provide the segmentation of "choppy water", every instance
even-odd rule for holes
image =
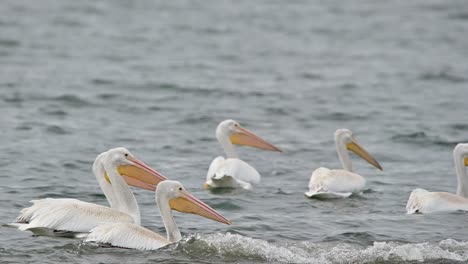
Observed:
[[[451,152],[456,142],[468,142],[467,103],[468,97],[468,4],[465,0],[369,1],[35,1],[7,0],[0,3],[0,181],[0,217],[2,224],[12,221],[29,200],[47,197],[69,197],[105,204],[90,167],[96,155],[112,147],[125,146],[144,161],[172,179],[179,180],[190,190],[235,223],[228,227],[193,215],[176,215],[185,241],[154,252],[99,247],[76,240],[39,237],[5,227],[0,228],[0,262],[81,263],[222,262],[367,263],[429,262],[439,263],[468,261],[468,218],[466,214],[405,216],[405,204],[411,190],[416,187],[454,192],[456,184]],[[257,168],[263,177],[262,184],[252,191],[205,192],[202,187],[208,165],[221,151],[214,136],[215,125],[227,118],[233,118],[284,150],[281,154],[245,148],[240,149],[241,157]],[[320,166],[339,167],[333,143],[333,130],[343,127],[352,129],[360,141],[382,164],[384,171],[379,172],[357,158],[353,158],[355,169],[368,179],[368,189],[363,195],[344,200],[326,201],[309,200],[303,196],[312,170]],[[164,232],[151,192],[136,190],[145,226],[160,232]]]

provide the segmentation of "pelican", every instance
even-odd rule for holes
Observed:
[[[238,188],[251,189],[252,185],[260,183],[260,174],[252,166],[240,159],[239,159],[233,144],[249,146],[265,150],[282,152],[281,150],[244,128],[237,122],[233,120],[226,120],[217,125],[216,134],[217,139],[223,148],[226,155],[226,158],[219,156],[213,160],[208,170],[204,186],[206,189],[213,188]]]
[[[453,153],[454,162],[457,176],[458,185],[456,194],[445,192],[432,192],[422,189],[414,189],[410,195],[407,203],[406,208],[408,214],[420,213],[424,214],[442,212],[451,212],[460,210],[463,211],[468,211],[468,187],[467,176],[465,167],[468,166],[468,143],[460,143],[454,148]]]
[[[111,207],[81,201],[76,199],[63,198],[57,199],[48,198],[31,201],[33,205],[22,210],[13,225],[17,227],[21,230],[27,230],[31,231],[37,235],[66,235],[89,232],[92,228],[103,222],[122,222],[140,224],[140,213],[138,205],[132,192],[127,184],[141,188],[154,191],[158,183],[166,179],[165,177],[139,160],[125,148],[115,148],[98,155],[93,165],[93,171]]]
[[[166,238],[148,229],[132,223],[104,223],[92,229],[90,233],[85,240],[87,242],[103,243],[118,247],[131,248],[143,250],[155,250],[170,244],[179,242],[182,237],[173,217],[172,210],[176,204],[177,211],[196,214],[226,224],[231,224],[231,222],[222,216],[210,207],[189,193],[179,182],[166,180],[167,181],[160,182],[156,188],[155,196],[155,200],[160,212],[167,234]]]
[[[359,193],[364,189],[366,182],[365,178],[353,172],[351,160],[347,150],[350,150],[365,160],[378,169],[382,171],[382,168],[378,162],[358,143],[352,133],[350,129],[337,129],[334,134],[337,153],[343,169],[330,169],[321,167],[312,172],[309,184],[309,191],[304,194],[310,198],[343,198],[348,197],[354,193]]]

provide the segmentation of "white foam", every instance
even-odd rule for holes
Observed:
[[[356,263],[382,261],[426,261],[440,259],[459,261],[468,261],[468,242],[460,242],[455,240],[449,239],[434,243],[427,242],[421,243],[375,242],[372,246],[364,247],[342,243],[325,243],[297,242],[285,244],[270,242],[259,239],[255,239],[235,234],[222,234],[218,233],[209,235],[197,235],[189,239],[193,239],[204,244],[201,248],[199,243],[197,248],[211,252],[218,257],[225,259],[239,260],[243,259],[248,260],[262,260],[275,262],[304,263],[315,263],[319,264],[332,263]],[[189,247],[191,243],[185,241],[183,247]]]
[[[206,243],[208,247],[215,249],[218,256],[225,257],[233,256],[240,257],[244,257],[248,259],[256,259],[260,258],[266,260],[272,261],[289,262],[305,263],[310,261],[306,252],[297,248],[297,252],[295,249],[273,244],[263,240],[250,238],[235,234],[228,233],[224,234],[216,233],[218,234],[206,235],[196,235],[195,239]]]

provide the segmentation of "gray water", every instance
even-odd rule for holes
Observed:
[[[468,2],[464,0],[366,1],[36,1],[7,0],[0,3],[0,201],[0,219],[2,224],[12,222],[20,210],[30,205],[29,200],[50,197],[68,197],[106,205],[105,200],[91,172],[91,165],[97,154],[113,147],[125,146],[141,159],[171,179],[179,180],[194,194],[234,222],[229,227],[194,215],[176,214],[184,238],[182,242],[157,251],[147,252],[87,244],[77,239],[39,237],[7,227],[0,227],[0,262],[5,263],[165,263],[281,262],[304,263],[439,263],[468,261],[468,217],[466,213],[430,215],[405,215],[405,205],[412,188],[454,192],[457,186],[451,151],[457,142],[468,142],[467,103],[468,97]],[[238,190],[210,192],[201,188],[211,159],[223,153],[213,134],[217,123],[230,117],[282,149],[284,153],[274,153],[248,148],[239,148],[240,156],[262,174],[262,183],[251,191]],[[333,133],[337,128],[349,128],[385,169],[382,173],[353,155],[355,170],[368,180],[367,191],[349,199],[327,201],[311,200],[304,197],[311,172],[320,166],[340,167],[334,148]],[[150,191],[134,190],[142,212],[144,226],[161,233],[164,229]]]

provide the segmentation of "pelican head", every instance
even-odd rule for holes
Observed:
[[[141,161],[136,158],[130,151],[122,147],[111,149],[106,152],[107,155],[104,158],[104,162],[107,162],[111,167],[116,168],[118,173],[124,178],[127,183],[132,186],[149,190],[153,191],[156,189],[156,185],[160,182],[167,179],[167,178]],[[106,172],[105,171],[104,177],[108,183],[112,184]]]
[[[249,146],[265,150],[282,152],[281,150],[273,145],[264,140],[250,131],[242,127],[237,121],[229,119],[221,122],[218,126],[216,130],[216,135],[219,142],[223,145],[224,138],[228,138],[231,144],[240,145]]]
[[[468,143],[460,143],[458,144],[457,144],[453,151],[454,159],[457,162],[459,162],[465,166],[468,166]]]
[[[362,146],[358,143],[351,130],[347,129],[337,129],[335,132],[335,140],[339,157],[345,167],[351,168],[350,161],[344,160],[346,156],[342,153],[344,149],[348,150],[353,152],[368,162],[379,170],[383,170],[381,166]]]
[[[231,224],[231,222],[218,213],[213,209],[209,206],[194,196],[186,190],[180,182],[174,181],[166,180],[161,182],[157,185],[155,194],[156,198],[156,202],[158,203],[158,198],[164,197],[169,203],[171,209],[176,210],[180,212],[196,214],[225,224]]]

